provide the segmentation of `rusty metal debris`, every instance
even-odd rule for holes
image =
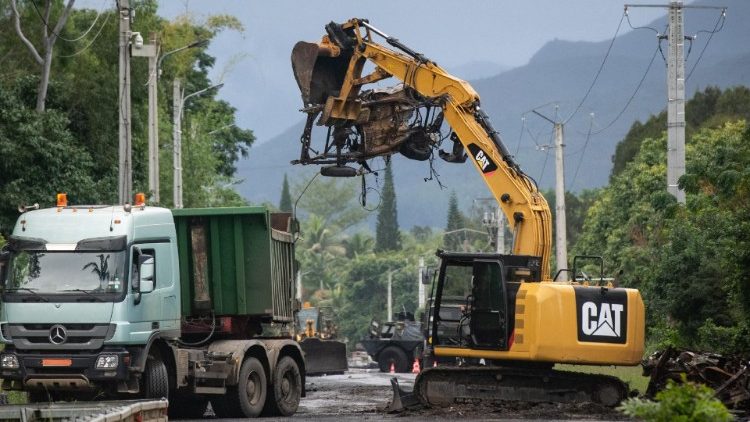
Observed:
[[[724,356],[719,354],[706,352],[698,352],[670,348],[654,353],[643,361],[644,375],[651,377],[646,393],[647,397],[652,397],[666,386],[669,379],[681,382],[683,374],[688,381],[704,384],[715,390],[717,398],[721,400],[728,408],[745,413],[750,412],[750,373],[748,369],[748,360],[740,356]]]

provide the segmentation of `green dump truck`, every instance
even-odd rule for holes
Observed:
[[[294,289],[294,250],[288,214],[273,214],[263,207],[170,210],[141,204],[118,206],[70,206],[60,200],[55,208],[23,211],[0,257],[2,287],[0,319],[0,339],[5,346],[0,355],[0,376],[4,390],[27,390],[30,402],[99,399],[169,398],[171,416],[201,417],[209,401],[219,417],[254,417],[263,414],[290,415],[295,413],[304,390],[305,365],[302,351],[294,338],[294,316],[297,306]]]

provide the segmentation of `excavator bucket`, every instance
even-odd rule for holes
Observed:
[[[304,105],[316,105],[325,103],[328,96],[338,94],[345,77],[352,51],[342,50],[325,40],[321,44],[302,41],[296,43],[292,51],[291,60],[294,75],[299,87]]]
[[[316,337],[311,337],[301,340],[300,345],[305,355],[306,375],[342,374],[348,369],[346,350],[346,345],[342,342],[334,340],[322,340]]]

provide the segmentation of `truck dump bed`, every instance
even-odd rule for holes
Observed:
[[[252,316],[266,321],[291,322],[294,316],[294,246],[290,228],[290,213],[271,214],[265,207],[235,207],[227,208],[185,209],[173,210],[178,242],[181,290],[181,308],[183,316],[200,316],[213,312],[216,316],[229,315]]]

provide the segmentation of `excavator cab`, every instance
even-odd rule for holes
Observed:
[[[507,322],[507,296],[505,292],[505,279],[503,273],[503,264],[498,260],[485,260],[481,259],[473,261],[472,288],[472,294],[470,312],[470,329],[471,347],[479,349],[483,348],[497,350],[507,350],[508,329]]]

